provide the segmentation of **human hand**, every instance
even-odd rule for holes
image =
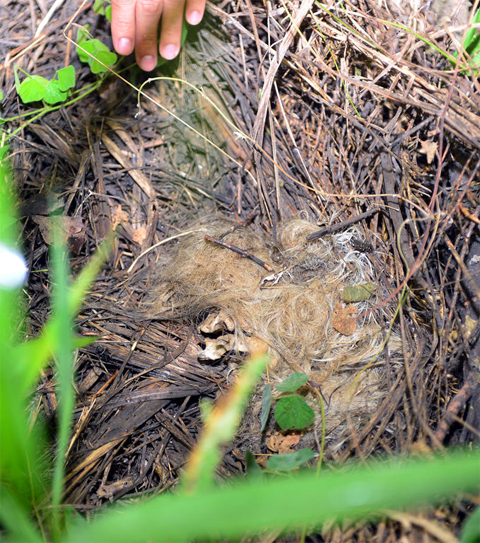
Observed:
[[[182,27],[184,14],[187,22],[192,25],[196,25],[201,21],[205,8],[206,0],[112,0],[112,21],[111,28],[114,47],[118,54],[127,55],[135,51],[136,60],[141,69],[149,72],[155,68],[157,61],[157,40],[159,23],[161,17],[161,28],[159,50],[162,57],[168,60],[175,58],[180,51]]]

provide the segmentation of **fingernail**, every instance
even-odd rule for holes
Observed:
[[[156,61],[154,57],[150,55],[145,55],[147,56],[142,57],[140,61],[140,67],[145,71],[150,71],[154,69],[156,65]]]
[[[202,18],[202,16],[201,12],[197,11],[193,11],[188,15],[187,22],[192,25],[196,25],[199,24]]]
[[[171,60],[175,58],[178,54],[179,50],[178,46],[174,45],[167,45],[162,48],[161,53],[162,57],[167,60]]]
[[[129,55],[133,50],[133,45],[131,40],[127,38],[121,38],[118,40],[117,51],[118,53],[122,55]]]

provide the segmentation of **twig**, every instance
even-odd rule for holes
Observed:
[[[448,406],[444,416],[438,425],[434,435],[437,440],[442,443],[446,436],[450,427],[458,413],[462,410],[472,394],[475,386],[475,383],[472,375],[468,373],[464,385],[454,397]]]
[[[380,207],[376,207],[369,210],[363,213],[350,218],[340,223],[334,224],[320,230],[311,234],[306,237],[307,241],[311,241],[319,238],[325,235],[334,233],[338,231],[342,230],[380,211]]]
[[[262,267],[266,270],[271,273],[275,273],[273,268],[268,264],[256,257],[237,247],[224,242],[220,240],[207,235],[203,237],[208,241],[219,245],[223,247],[233,251],[245,258],[247,258],[251,260],[258,265]]]
[[[38,26],[34,37],[36,38],[40,36],[44,29],[48,24],[50,20],[54,15],[60,8],[65,1],[66,0],[56,0],[49,10],[45,17],[44,18],[40,23]]]

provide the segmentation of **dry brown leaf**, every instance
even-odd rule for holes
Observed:
[[[341,302],[337,301],[332,316],[331,322],[334,329],[340,333],[347,336],[353,334],[356,328],[356,316],[358,312],[356,308],[352,306],[348,306],[344,308]]]
[[[137,244],[142,245],[146,238],[148,233],[146,226],[143,226],[136,228],[133,230],[133,234],[132,238],[134,242],[139,243]]]
[[[420,140],[421,142],[421,149],[422,153],[426,154],[428,164],[431,164],[435,156],[438,147],[438,143],[434,141],[430,140],[426,140],[424,141]]]
[[[293,448],[299,444],[300,438],[299,434],[287,435],[283,435],[277,432],[272,435],[266,440],[266,444],[267,448],[273,452],[276,452],[280,454],[286,454],[291,453]]]
[[[73,217],[65,216],[63,219],[65,233],[63,233],[68,244],[69,251],[74,255],[78,255],[86,242],[86,235],[85,224],[82,217],[77,216]],[[33,215],[32,218],[39,227],[42,237],[47,245],[52,244],[51,233],[51,219],[48,217],[40,215]]]

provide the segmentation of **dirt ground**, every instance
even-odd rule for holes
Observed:
[[[78,398],[68,460],[66,501],[84,513],[121,498],[161,492],[173,488],[201,429],[200,398],[214,399],[228,390],[237,369],[258,340],[266,344],[278,364],[269,377],[274,383],[292,371],[304,370],[323,393],[326,407],[326,461],[332,463],[400,454],[414,455],[479,441],[480,429],[480,233],[480,82],[473,69],[455,67],[450,58],[462,40],[469,16],[469,2],[369,0],[322,3],[309,0],[266,3],[244,0],[209,4],[205,21],[190,33],[179,58],[161,67],[152,82],[125,58],[98,88],[70,104],[33,114],[42,104],[23,104],[15,89],[15,67],[48,78],[67,64],[76,67],[76,89],[88,90],[98,79],[71,46],[79,25],[90,24],[90,34],[111,46],[108,21],[88,3],[63,0],[52,15],[47,0],[8,0],[0,9],[0,33],[2,142],[10,145],[21,202],[23,241],[28,261],[29,335],[38,332],[49,311],[48,215],[60,211],[65,218],[74,275],[113,228],[117,233],[114,250],[77,320],[79,333],[100,338],[78,354],[76,385]],[[397,513],[374,524],[344,525],[308,537],[312,541],[455,541],[475,499],[464,495],[443,506],[412,514]],[[250,449],[261,463],[270,454],[307,446],[320,449],[318,431],[281,433],[271,417],[265,431],[260,431],[258,388],[236,439],[226,451],[218,476],[224,479],[245,472],[245,451]],[[41,416],[55,418],[54,370],[46,372],[37,392]],[[353,303],[340,296],[346,286],[374,284],[373,297]],[[305,225],[293,243],[286,233],[293,219]],[[268,327],[260,304],[247,314],[246,308],[268,298]],[[225,295],[227,264],[231,269],[233,294]],[[305,315],[312,288],[323,289]],[[362,376],[353,401],[345,391]],[[264,287],[287,289],[290,297],[270,293]],[[230,242],[241,254],[217,242]],[[219,355],[205,356],[208,345]],[[325,299],[325,312],[314,313]],[[242,281],[251,273],[254,286]]]

